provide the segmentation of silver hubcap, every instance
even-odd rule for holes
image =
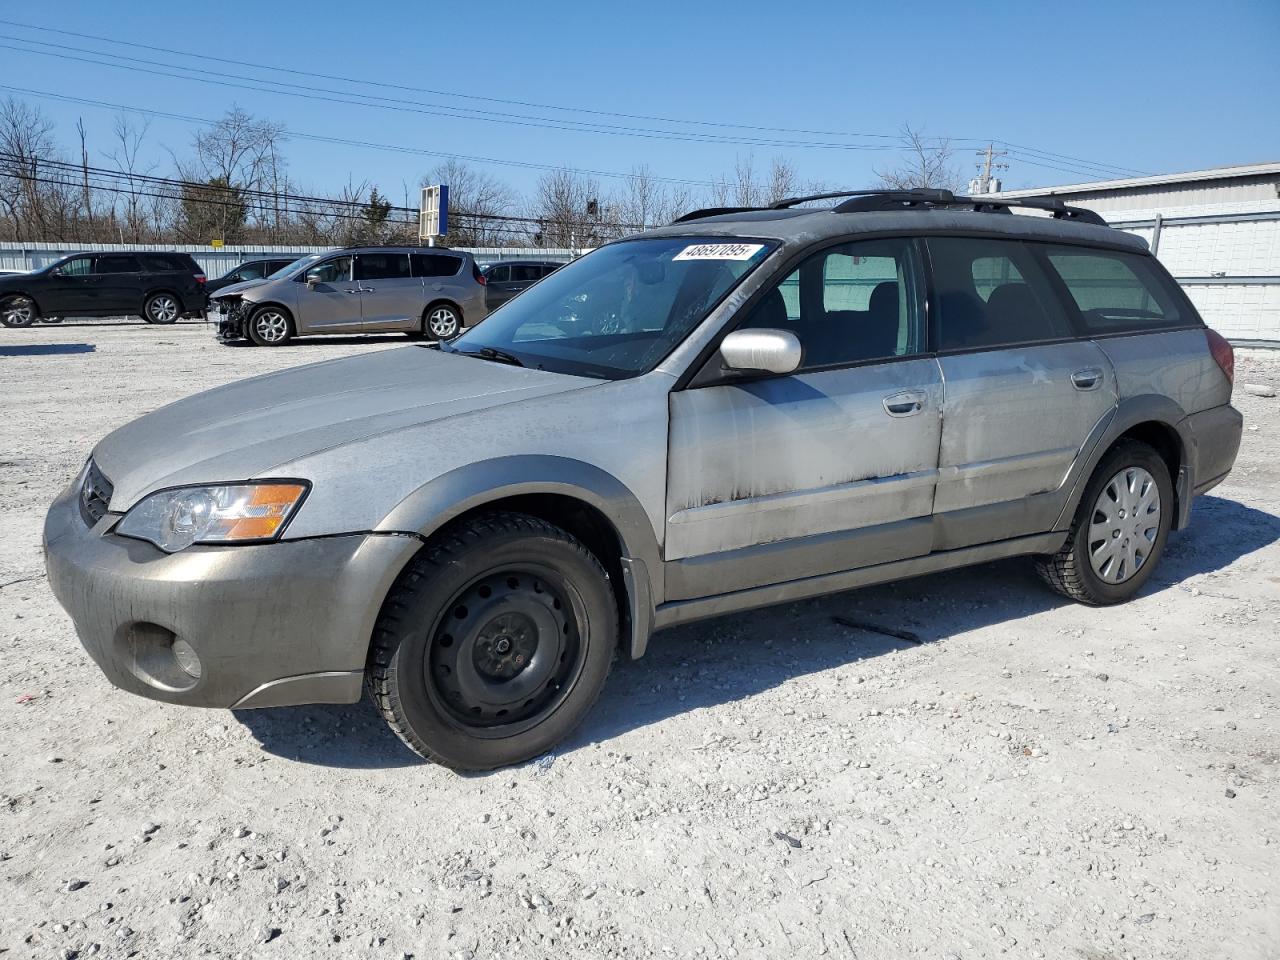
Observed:
[[[1088,548],[1090,563],[1095,574],[1106,583],[1119,584],[1131,579],[1143,566],[1154,549],[1161,522],[1159,489],[1152,475],[1140,467],[1127,467],[1109,480],[1100,493],[1094,507],[1089,528]]]
[[[255,320],[255,330],[263,341],[274,343],[284,340],[288,332],[288,326],[287,321],[283,315],[277,312],[272,311],[260,314]]]
[[[17,325],[26,325],[34,320],[33,301],[24,297],[18,297],[10,300],[4,306],[3,314],[7,322]]]
[[[458,330],[458,320],[453,311],[447,308],[438,308],[429,314],[428,321],[428,329],[432,335],[440,339],[444,339],[453,336]]]
[[[166,296],[159,296],[151,299],[149,312],[152,319],[159,322],[171,322],[176,319],[178,312],[178,305],[173,298]]]

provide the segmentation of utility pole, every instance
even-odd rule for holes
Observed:
[[[1000,188],[1000,180],[993,175],[997,170],[1008,169],[1008,164],[995,162],[998,158],[1007,155],[1007,150],[995,150],[993,144],[989,142],[985,149],[977,151],[977,156],[983,159],[977,166],[980,175],[970,182],[970,193],[976,195],[998,192]]]

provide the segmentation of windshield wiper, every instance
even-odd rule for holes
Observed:
[[[513,354],[491,347],[485,346],[474,352],[464,351],[452,351],[464,356],[474,357],[521,367],[525,366],[524,362]]]

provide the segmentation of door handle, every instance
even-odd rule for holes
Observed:
[[[921,391],[905,391],[883,398],[883,405],[886,412],[892,417],[903,417],[915,415],[923,409],[927,396]]]
[[[351,294],[358,294],[362,292],[359,288],[355,289],[346,289],[344,293]]]
[[[1074,371],[1071,375],[1071,380],[1074,387],[1079,390],[1091,390],[1095,388],[1101,383],[1103,375],[1102,369],[1097,367],[1091,367]]]
[[[370,293],[375,292],[375,288],[371,287],[366,287],[362,286],[359,288],[359,292],[366,292]]]

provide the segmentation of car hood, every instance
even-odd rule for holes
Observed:
[[[125,425],[104,438],[93,451],[94,462],[114,486],[110,509],[126,510],[144,495],[166,487],[253,479],[290,461],[395,429],[414,426],[515,402],[589,387],[601,381],[445,354],[425,347],[405,347],[294,368],[227,385],[176,402]]]
[[[265,285],[269,281],[265,278],[259,278],[257,279],[237,282],[216,289],[210,296],[211,299],[231,295],[240,295],[247,291],[256,287]]]

